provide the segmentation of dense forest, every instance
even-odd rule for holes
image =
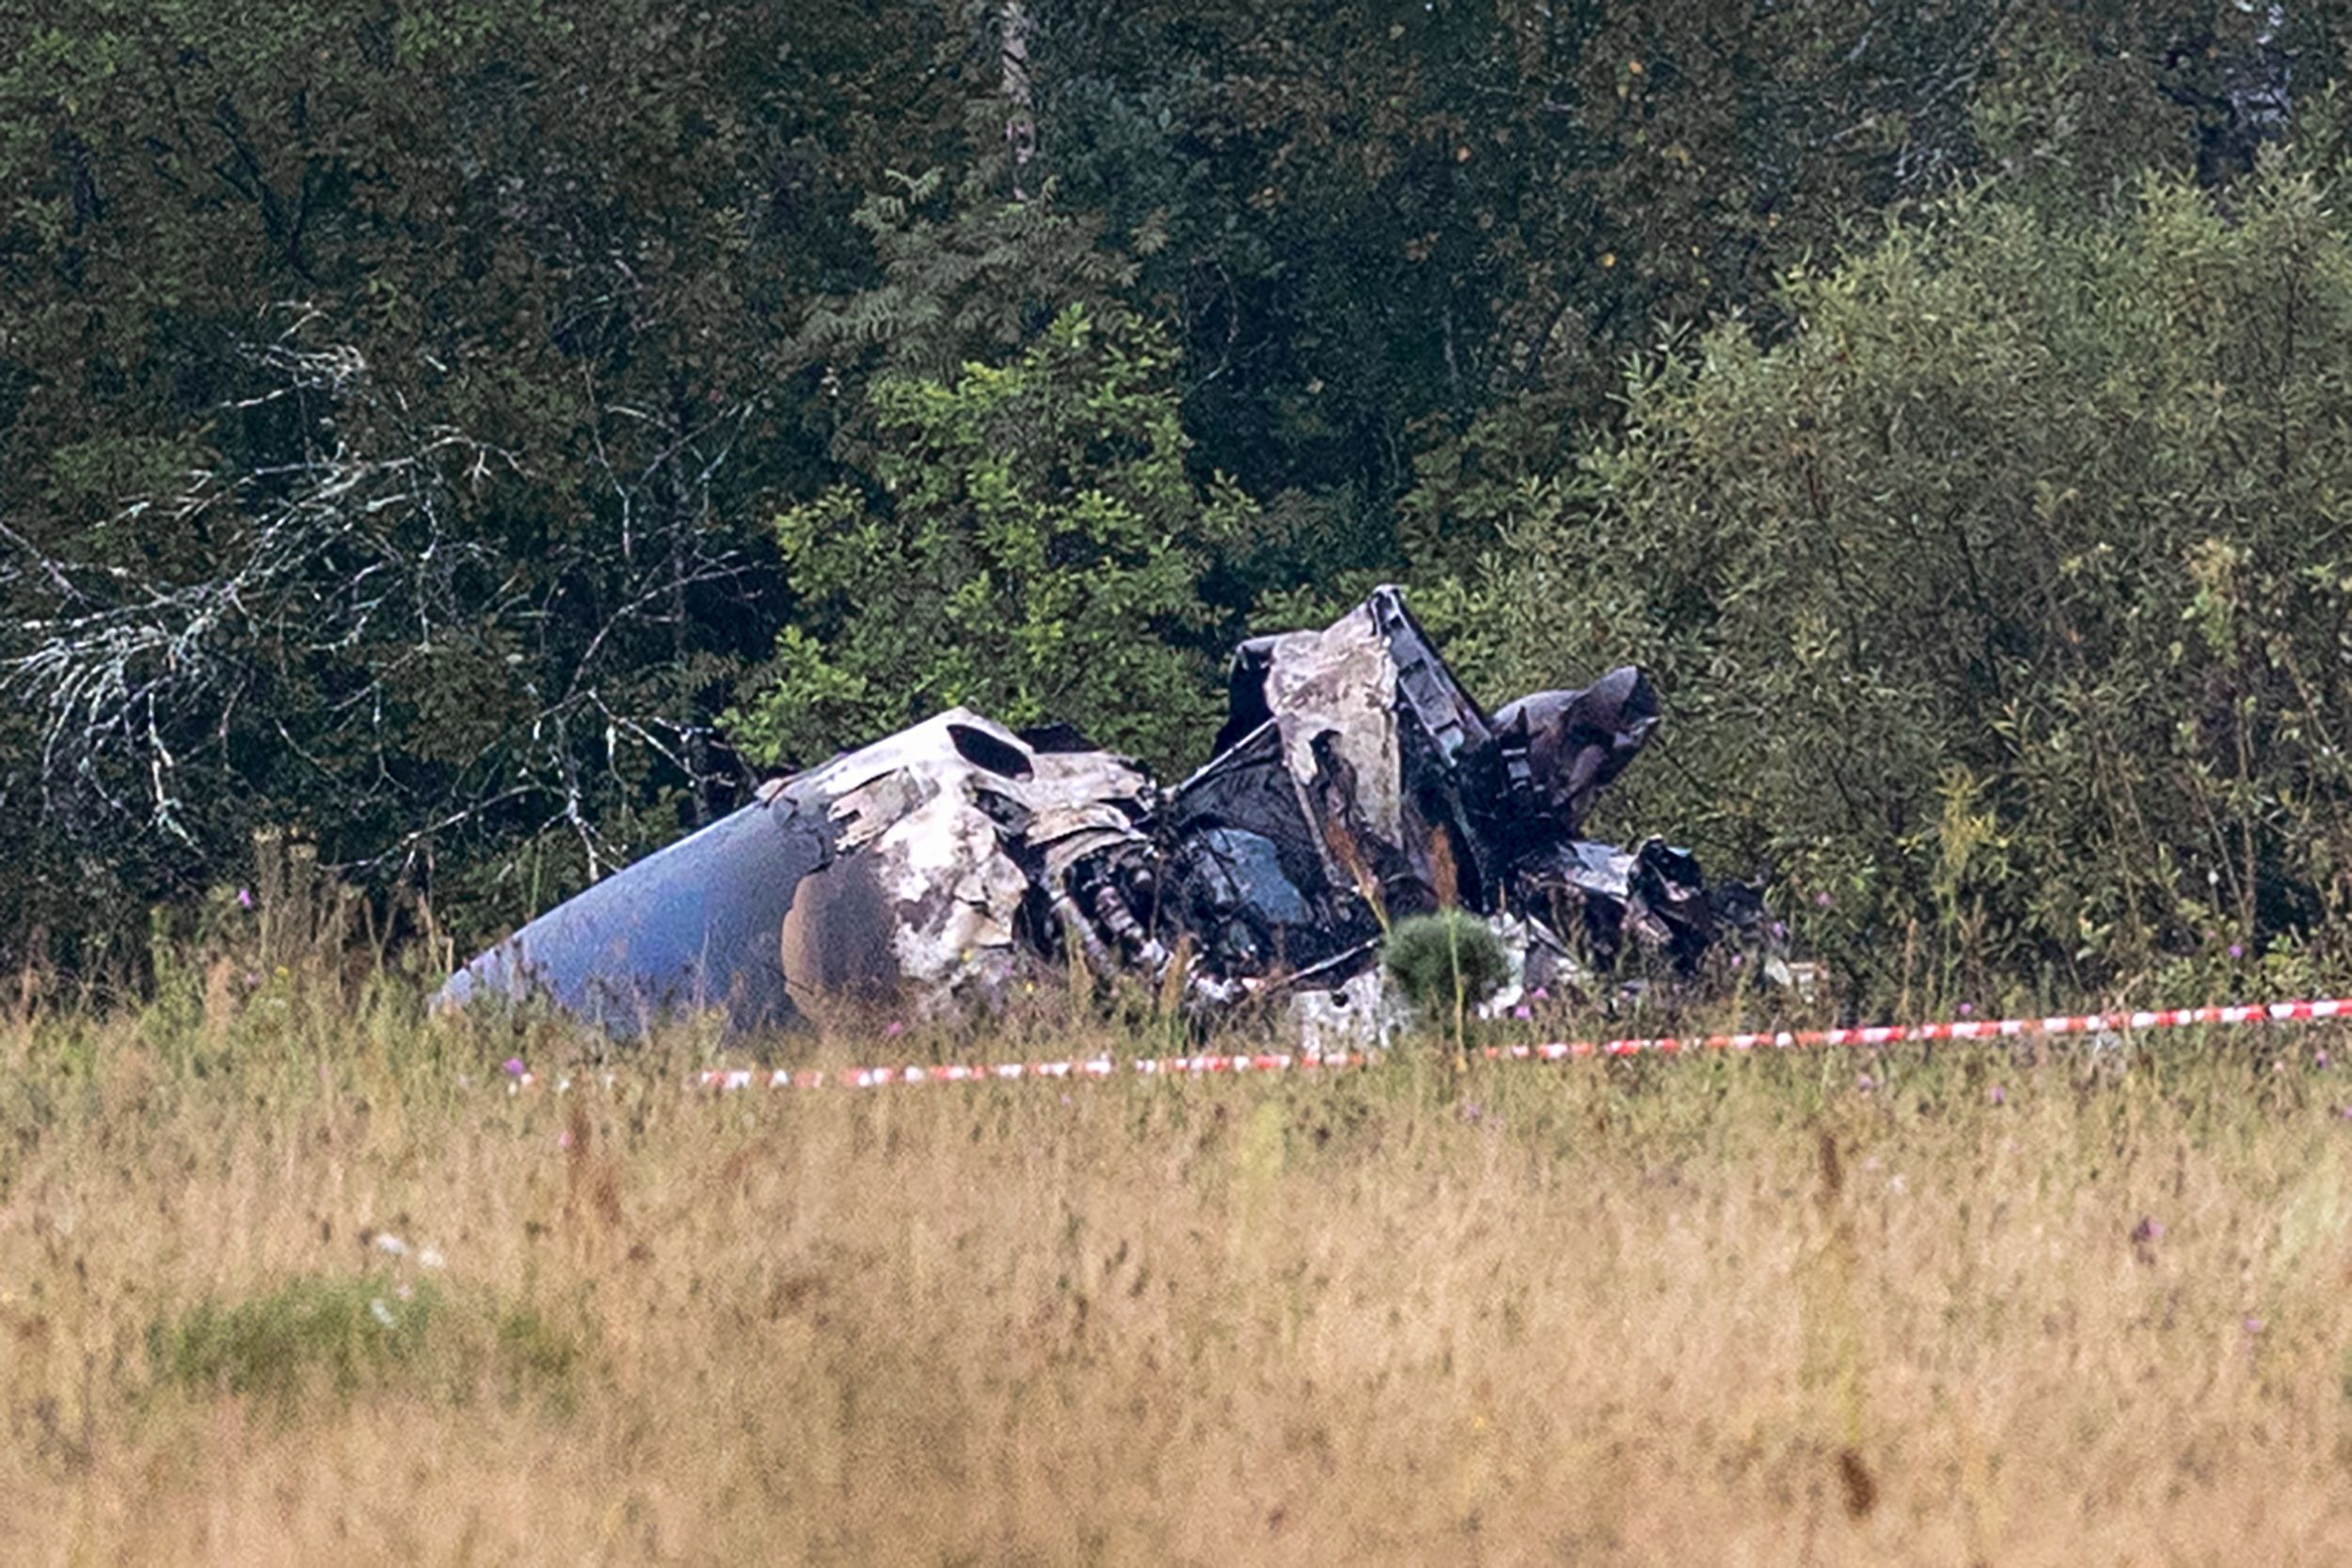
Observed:
[[[1667,736],[1610,800],[1604,830],[1684,837],[1718,873],[1763,872],[1811,945],[1865,985],[2041,994],[2135,979],[2343,968],[2352,871],[2352,11],[2302,0],[1427,0],[1418,5],[1052,0],[557,5],[541,0],[318,0],[260,16],[221,0],[58,0],[0,20],[0,958],[99,965],[142,950],[153,911],[199,911],[248,880],[255,833],[295,835],[389,909],[424,893],[450,931],[485,936],[742,800],[755,783],[961,701],[1016,723],[1055,716],[1173,771],[1206,753],[1223,650],[1248,631],[1306,624],[1393,579],[1490,701],[1640,659],[1664,692]]]

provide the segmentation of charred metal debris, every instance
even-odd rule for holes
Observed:
[[[671,1010],[721,1008],[738,1034],[893,1011],[926,1016],[994,1002],[1047,967],[1136,975],[1205,1018],[1264,1006],[1290,1009],[1311,1046],[1381,1034],[1395,1022],[1377,959],[1383,929],[1400,918],[1454,904],[1485,916],[1509,951],[1514,981],[1489,1006],[1544,988],[1564,995],[1699,975],[1713,955],[1783,980],[1776,933],[1754,887],[1706,885],[1694,858],[1655,837],[1626,850],[1580,836],[1596,798],[1636,756],[1660,722],[1655,692],[1640,670],[1621,667],[1582,690],[1536,692],[1488,713],[1470,698],[1391,588],[1383,588],[1328,627],[1251,640],[1232,658],[1226,721],[1208,764],[1171,790],[1064,726],[1014,733],[960,707],[763,788],[753,803],[562,903],[450,976],[440,999],[542,996],[563,1010],[626,1033]]]

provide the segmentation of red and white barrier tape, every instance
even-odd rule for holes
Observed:
[[[1362,1053],[1317,1055],[1279,1053],[1218,1053],[1136,1059],[1123,1064],[1110,1057],[1036,1062],[850,1069],[834,1071],[779,1069],[710,1069],[697,1075],[693,1081],[700,1087],[722,1089],[755,1087],[809,1088],[830,1085],[862,1087],[906,1084],[1109,1078],[1124,1071],[1131,1075],[1169,1077],[1301,1070],[1331,1070],[1364,1066],[1373,1058]]]
[[[1879,1025],[1814,1031],[1740,1033],[1683,1037],[1668,1037],[1485,1048],[1486,1059],[1561,1059],[1652,1053],[1679,1054],[1709,1052],[1859,1046],[2021,1037],[2133,1032],[2201,1025],[2311,1022],[2352,1016],[2352,999],[2323,1000],[1983,1021],[1965,1020],[1915,1025]]]
[[[2352,998],[2186,1008],[1830,1029],[1628,1038],[1486,1047],[1479,1053],[1486,1061],[1539,1061],[1978,1040],[2022,1037],[2137,1032],[2193,1026],[2302,1022],[2352,1017]],[[1119,1061],[1107,1056],[1051,1061],[862,1068],[836,1070],[773,1069],[708,1069],[694,1076],[692,1085],[707,1089],[864,1087],[901,1085],[1105,1079],[1116,1076],[1173,1077],[1322,1070],[1361,1067],[1377,1058],[1362,1053],[1329,1055],[1275,1053],[1188,1055]],[[539,1083],[538,1076],[509,1063],[510,1082],[518,1088]]]

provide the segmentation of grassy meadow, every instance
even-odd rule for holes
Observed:
[[[424,1021],[413,988],[269,981],[247,995],[217,973],[139,1008],[25,1005],[0,1032],[0,1562],[20,1563],[2255,1563],[2352,1561],[2352,1082],[2342,1035],[2278,1030],[2159,1037],[2105,1055],[2060,1048],[1448,1069],[1427,1052],[1343,1076],[707,1095],[679,1087],[710,1046],[690,1032],[649,1045],[612,1086],[510,1094],[499,1064],[580,1065],[581,1041]],[[977,1056],[1159,1044],[1019,1021],[954,1049]]]

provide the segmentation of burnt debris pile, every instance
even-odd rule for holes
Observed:
[[[1047,966],[1136,974],[1205,1018],[1264,1006],[1290,1008],[1311,1042],[1373,1032],[1385,1015],[1380,939],[1392,921],[1451,906],[1483,916],[1506,944],[1512,977],[1497,1003],[1543,988],[1566,994],[1700,976],[1720,954],[1783,975],[1772,927],[1753,887],[1707,887],[1692,856],[1656,838],[1626,850],[1581,836],[1595,800],[1638,753],[1659,723],[1656,695],[1640,670],[1620,668],[1581,690],[1535,692],[1489,713],[1470,697],[1391,587],[1381,589],[1327,628],[1251,640],[1232,661],[1228,719],[1206,766],[1171,789],[1063,726],[1014,733],[961,707],[766,787],[752,804],[562,903],[451,976],[441,1000],[532,996],[624,1033],[667,1011],[717,1007],[741,1034],[898,1008],[923,1015],[992,1003]]]

